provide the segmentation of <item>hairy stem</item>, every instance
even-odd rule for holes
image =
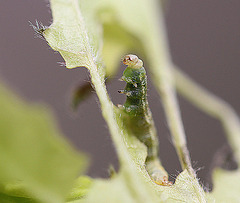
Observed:
[[[167,42],[166,29],[163,20],[163,15],[161,15],[156,23],[160,26],[151,29],[156,31],[151,33],[153,36],[150,40],[148,37],[147,41],[143,39],[145,47],[147,59],[148,59],[151,73],[154,84],[160,94],[163,105],[172,137],[182,168],[183,169],[187,169],[190,174],[195,177],[195,173],[192,167],[189,152],[187,148],[187,144],[186,137],[181,117],[178,103],[175,91],[174,79],[173,75],[171,59]]]
[[[190,156],[187,146],[187,142],[179,107],[176,95],[175,88],[175,84],[172,65],[172,61],[170,55],[166,34],[166,28],[163,21],[163,14],[160,9],[158,12],[160,14],[159,18],[156,18],[158,27],[152,27],[152,38],[142,39],[146,53],[147,58],[150,64],[149,65],[153,81],[155,86],[160,94],[165,113],[175,148],[177,152],[182,168],[182,169],[186,169],[191,177],[196,180],[196,174],[192,167]],[[194,189],[198,195],[199,202],[206,202],[205,196],[202,187],[198,184],[194,185]]]
[[[172,79],[170,67],[166,66],[164,68],[162,67],[164,74],[158,74],[158,71],[152,71],[152,75],[153,81],[161,97],[162,102],[167,119],[167,120],[172,137],[175,148],[179,157],[180,162],[182,167],[182,169],[187,169],[195,178],[195,174],[192,168],[190,157],[187,147],[186,135],[185,134],[183,126],[179,108],[178,103],[176,96]],[[155,67],[155,69],[160,68],[158,64],[151,64],[151,66]],[[156,59],[152,62],[156,61]]]
[[[238,116],[235,112],[232,107],[220,98],[214,95],[199,85],[182,72],[175,66],[174,71],[176,82],[176,87],[179,93],[188,100],[194,105],[206,113],[217,119],[219,119],[222,124],[226,134],[228,141],[232,148],[232,149],[239,168],[240,164],[240,145],[239,147],[240,139],[240,121]]]

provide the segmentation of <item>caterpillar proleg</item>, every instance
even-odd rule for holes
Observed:
[[[158,156],[158,142],[157,135],[152,116],[148,103],[147,96],[147,79],[146,72],[143,66],[143,62],[135,55],[126,55],[123,59],[123,63],[128,66],[123,73],[123,75],[121,79],[127,83],[125,89],[118,92],[124,94],[125,94],[127,98],[124,104],[120,108],[124,111],[128,118],[126,122],[127,128],[140,141],[147,147],[147,157],[145,162],[147,171],[154,182],[160,185],[165,185],[167,186],[172,184],[168,179],[168,174],[161,165]]]

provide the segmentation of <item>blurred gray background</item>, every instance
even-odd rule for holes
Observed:
[[[31,0],[16,1],[6,0],[0,0],[0,78],[21,96],[32,102],[42,102],[48,105],[55,114],[60,128],[63,133],[75,147],[89,155],[92,161],[88,174],[94,177],[107,177],[109,164],[117,165],[117,157],[106,125],[101,115],[97,99],[95,94],[80,106],[77,112],[73,112],[69,105],[73,89],[79,84],[89,80],[88,72],[83,68],[69,70],[56,63],[63,61],[59,54],[51,50],[43,40],[34,38],[34,32],[27,21],[35,22],[35,18],[45,25],[49,25],[51,21],[51,16],[47,1]],[[174,62],[199,83],[227,101],[240,113],[239,77],[240,73],[240,0],[203,0],[199,1],[185,0],[170,0],[166,15],[166,21],[171,51]],[[204,185],[208,184],[208,172],[215,152],[226,143],[222,129],[219,122],[207,116],[180,98],[180,104],[184,123],[188,139],[188,145],[195,169],[202,168],[198,173]],[[177,175],[180,167],[169,133],[160,100],[154,88],[149,84],[149,101],[158,130],[160,142],[160,154],[163,164],[170,174]],[[115,104],[124,102],[124,97],[116,92],[125,85],[117,80],[123,70],[122,66],[118,77],[107,87]]]

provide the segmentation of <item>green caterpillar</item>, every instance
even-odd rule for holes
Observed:
[[[126,113],[127,117],[127,121],[124,122],[133,135],[137,137],[147,148],[147,157],[145,162],[147,171],[154,182],[160,185],[171,185],[171,183],[168,179],[168,175],[166,171],[162,167],[158,158],[158,142],[157,135],[152,116],[151,112],[149,108],[147,97],[147,79],[146,72],[143,66],[143,62],[135,55],[126,55],[123,59],[123,63],[128,66],[123,73],[122,80],[126,82],[126,86],[124,90],[120,90],[119,93],[125,94],[127,97],[124,105],[119,107]]]

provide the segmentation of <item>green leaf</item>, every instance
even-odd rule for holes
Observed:
[[[213,191],[207,195],[210,196],[208,197],[215,199],[216,202],[219,203],[224,203],[229,202],[234,203],[238,203],[240,202],[240,198],[239,194],[240,190],[240,170],[232,171],[228,171],[221,169],[215,169],[213,175]]]
[[[78,175],[86,166],[86,159],[74,150],[70,146],[56,129],[52,117],[43,106],[30,105],[24,102],[9,92],[4,88],[0,86],[0,174],[0,191],[9,196],[24,197],[28,196],[43,202],[58,203],[63,202],[68,192],[71,188],[74,180]]]
[[[102,55],[104,62],[106,66],[106,73],[107,77],[112,77],[117,73],[119,66],[119,59],[121,58],[132,49],[133,51],[137,44],[140,48],[139,40],[138,40],[132,35],[123,27],[119,24],[115,22],[103,22],[104,43],[103,46]]]
[[[53,0],[49,2],[51,3],[52,14],[54,21],[50,28],[45,30],[43,34],[52,48],[60,52],[66,62],[66,68],[74,68],[80,66],[91,67],[92,59],[99,62],[97,57],[99,48],[100,47],[101,37],[100,31],[98,32],[96,23],[92,20],[91,16],[90,16],[91,12],[87,13],[89,17],[86,19],[89,19],[85,25],[85,23],[81,11],[77,8],[79,8],[79,2],[76,0]]]
[[[96,0],[50,0],[53,14],[53,24],[43,33],[45,38],[53,49],[60,52],[66,62],[67,68],[71,68],[83,66],[89,69],[94,87],[100,102],[103,115],[108,125],[119,159],[121,168],[119,174],[114,176],[113,180],[99,180],[95,181],[84,202],[156,202],[177,200],[182,201],[189,200],[201,202],[205,202],[205,195],[197,180],[190,175],[186,171],[180,174],[177,184],[169,187],[156,185],[150,178],[145,168],[146,151],[146,147],[133,136],[127,133],[123,126],[120,112],[114,106],[110,100],[104,83],[105,69],[101,58],[104,58],[106,64],[114,66],[120,55],[135,42],[128,38],[129,34],[136,38],[136,42],[140,40],[142,45],[145,49],[145,53],[155,57],[154,62],[154,68],[166,64],[166,59],[158,64],[159,60],[155,60],[160,51],[157,47],[159,44],[158,31],[155,27],[158,23],[156,12],[157,6],[156,1],[132,0],[111,1],[107,0],[100,1]],[[108,48],[103,49],[105,54],[103,56],[101,47],[102,41],[101,27],[106,29],[104,34],[104,39]],[[123,29],[122,35],[118,37],[110,37],[121,28]],[[114,74],[116,70],[107,68],[107,74]],[[111,40],[116,43],[116,50],[114,50],[115,43],[111,44]],[[113,24],[117,24],[112,31],[111,27]],[[123,34],[126,39],[121,43]],[[77,200],[76,202],[83,202],[83,200]],[[109,32],[106,32],[107,28]],[[157,51],[157,53],[151,52]],[[151,38],[149,39],[151,33]]]
[[[37,202],[29,198],[19,197],[12,196],[1,193],[0,192],[0,197],[1,203],[37,203]]]
[[[115,175],[112,179],[108,180],[95,180],[90,191],[85,199],[75,203],[98,203],[113,202],[120,203],[159,202],[204,202],[206,198],[204,193],[200,193],[196,192],[198,185],[198,181],[191,176],[189,174],[186,170],[179,174],[176,180],[174,185],[170,186],[161,186],[154,183],[150,178],[145,168],[145,159],[147,155],[147,151],[145,146],[141,143],[133,136],[129,135],[124,132],[124,139],[127,145],[128,152],[134,162],[130,165],[123,165],[119,173]],[[139,195],[142,193],[148,191],[148,197]],[[128,173],[132,170],[135,170],[135,174]],[[140,183],[145,186],[145,188],[139,186]],[[139,181],[138,176],[141,177],[140,181]],[[131,167],[134,166],[134,169]],[[141,180],[142,179],[144,183]]]
[[[114,202],[118,203],[122,202],[131,203],[136,202],[140,203],[151,202],[157,202],[162,201],[161,194],[157,194],[154,188],[155,183],[153,183],[148,174],[145,168],[145,160],[147,155],[147,151],[146,146],[134,137],[126,133],[125,129],[122,128],[122,121],[119,116],[117,120],[118,124],[122,130],[124,142],[117,145],[117,149],[121,147],[123,150],[127,150],[127,153],[125,155],[125,160],[121,159],[121,168],[119,173],[115,174],[111,179],[107,180],[95,180],[93,184],[91,189],[86,197],[83,202],[96,203]],[[116,109],[116,114],[118,115],[118,109]]]
[[[121,164],[124,175],[123,183],[128,191],[129,190],[134,197],[138,197],[139,202],[156,202],[156,196],[154,196],[154,192],[149,189],[145,183],[144,185],[142,178],[137,171],[139,170],[128,151],[127,146],[134,149],[136,144],[129,145],[128,141],[124,141],[124,136],[123,129],[117,116],[113,105],[108,96],[104,82],[104,70],[101,63],[97,59],[97,55],[101,54],[99,53],[94,54],[97,46],[91,46],[91,35],[86,33],[91,33],[87,29],[83,20],[79,6],[75,0],[69,1],[53,0],[51,3],[53,14],[53,24],[43,33],[50,46],[54,49],[60,52],[65,59],[68,67],[79,66],[86,66],[89,70],[92,78],[92,82],[98,95],[101,105],[104,117],[109,127]],[[139,158],[139,153],[135,160],[145,160],[146,156]],[[75,60],[79,56],[78,60],[76,65]],[[69,22],[71,25],[69,28],[68,24]],[[69,48],[67,52],[65,47]],[[75,42],[83,42],[82,44]],[[144,163],[140,164],[144,167]],[[146,155],[146,148],[144,154]],[[62,8],[59,8],[61,4]],[[72,44],[78,44],[75,46]],[[136,142],[141,145],[143,144]]]
[[[182,171],[177,177],[175,182],[174,185],[168,188],[165,187],[161,188],[155,188],[160,192],[161,192],[163,196],[167,199],[167,202],[206,202],[206,195],[202,192],[201,194],[199,191],[199,184],[197,179],[192,177],[187,170]],[[211,202],[213,201],[209,201],[209,203]]]
[[[76,180],[73,188],[68,196],[67,200],[70,201],[72,201],[84,198],[88,193],[88,192],[92,185],[93,181],[90,177],[84,176],[79,177],[77,180]]]

